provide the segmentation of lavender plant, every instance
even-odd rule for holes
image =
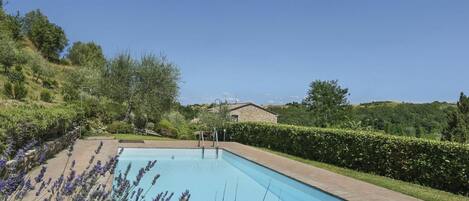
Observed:
[[[124,149],[122,148],[116,156],[110,157],[107,161],[103,162],[99,160],[95,161],[103,146],[101,141],[91,157],[86,167],[79,175],[75,169],[76,161],[70,161],[73,150],[73,144],[68,148],[66,164],[59,178],[53,179],[44,177],[48,167],[44,165],[46,155],[41,154],[47,152],[47,146],[37,146],[35,141],[26,145],[21,149],[16,152],[13,161],[26,161],[25,151],[35,147],[41,151],[37,163],[41,166],[38,174],[33,176],[28,173],[28,167],[11,164],[7,164],[9,146],[0,158],[0,200],[7,201],[22,200],[26,198],[36,201],[63,201],[67,200],[80,201],[94,200],[99,201],[170,201],[174,197],[174,193],[162,192],[156,195],[148,195],[149,191],[154,188],[160,175],[154,175],[150,186],[145,189],[139,186],[140,183],[156,165],[157,161],[148,161],[145,167],[140,168],[135,178],[129,178],[129,173],[132,167],[130,163],[124,171],[115,172],[119,157]],[[180,201],[189,201],[190,197],[190,193],[186,190],[177,199]],[[111,180],[114,175],[114,181]],[[111,182],[113,185],[108,186]]]

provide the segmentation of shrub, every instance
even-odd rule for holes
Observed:
[[[24,82],[25,80],[25,76],[21,70],[21,68],[15,70],[14,71],[8,72],[8,79],[12,82]]]
[[[107,126],[107,131],[110,133],[116,134],[119,133],[133,133],[134,131],[134,129],[132,125],[128,123],[121,121],[115,121],[113,122]]]
[[[11,108],[8,108],[0,110],[0,139],[0,144],[5,143],[5,137],[8,136],[15,144],[15,148],[19,148],[23,146],[29,141],[34,140],[41,142],[58,137],[71,127],[83,117],[80,112],[77,106],[73,105],[67,105],[65,106],[46,107],[38,106],[23,106]]]
[[[126,109],[126,107],[122,105],[104,97],[100,97],[99,100],[99,112],[97,116],[99,118],[105,123],[110,123],[113,121],[123,119],[125,115]]]
[[[13,85],[14,87],[15,94],[14,98],[18,100],[22,100],[22,99],[26,98],[27,92],[27,90],[24,84],[20,83],[17,83]]]
[[[109,124],[116,120],[122,120],[125,114],[125,107],[107,98],[103,97],[90,96],[90,95],[84,93],[76,99],[73,100],[73,103],[83,106],[84,113],[89,117],[93,118],[95,117],[99,119],[105,124]]]
[[[67,82],[65,82],[62,88],[61,92],[63,96],[63,100],[66,102],[72,102],[78,100],[80,97],[80,93],[78,89],[79,88],[74,87],[74,86]]]
[[[107,130],[107,125],[106,125],[98,118],[86,118],[82,125],[82,136],[100,136],[105,135],[110,133]]]
[[[174,111],[167,114],[163,115],[163,119],[159,122],[158,129],[155,130],[158,130],[164,135],[175,137],[179,139],[193,139],[194,137],[192,133],[191,127],[190,127],[188,122],[183,115],[176,111]]]
[[[145,125],[145,129],[153,130],[155,127],[156,126],[155,123],[151,122],[149,122]]]
[[[176,137],[177,135],[177,130],[175,126],[168,120],[167,119],[163,119],[159,122],[158,127],[159,128],[155,130],[159,130],[159,131],[162,135],[172,137]]]
[[[373,132],[318,128],[252,123],[239,123],[227,125],[227,132],[231,134],[235,141],[255,146],[264,147],[300,157],[332,164],[360,171],[372,173],[427,186],[460,194],[469,195],[469,149],[469,145],[405,137],[393,136]]]
[[[148,121],[148,118],[144,115],[139,114],[135,114],[132,120],[134,126],[139,129],[145,129],[145,127]]]
[[[12,84],[11,82],[8,82],[4,84],[4,94],[6,95],[10,98],[18,100],[21,100],[25,98],[27,94],[27,90],[23,83],[16,83]]]
[[[15,96],[13,96],[14,93],[13,84],[9,82],[8,82],[4,84],[4,94],[9,97],[11,98]]]
[[[46,79],[42,81],[42,86],[45,88],[49,89],[53,89],[57,87],[58,86],[58,82],[55,80],[50,79]]]
[[[40,94],[40,99],[45,102],[49,102],[49,103],[53,101],[54,98],[50,91],[46,90],[43,90]]]

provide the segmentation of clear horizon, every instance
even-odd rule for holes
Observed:
[[[23,14],[34,9],[41,9],[50,20],[64,28],[70,44],[77,41],[94,41],[101,45],[107,57],[112,57],[121,52],[128,51],[137,57],[145,53],[163,54],[180,67],[182,74],[180,100],[183,104],[210,103],[217,98],[264,104],[282,104],[293,101],[300,101],[305,95],[310,82],[317,79],[326,80],[338,79],[341,85],[349,89],[349,100],[354,104],[375,101],[424,102],[442,101],[455,102],[461,92],[469,93],[469,11],[469,1],[404,1],[355,1],[351,2],[335,1],[222,1],[205,0],[200,2],[186,1],[158,1],[144,0],[136,4],[129,1],[74,1],[52,0],[47,1],[19,0],[10,2],[4,7],[11,13],[18,11]]]

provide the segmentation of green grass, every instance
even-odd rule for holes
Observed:
[[[26,97],[23,102],[44,104],[51,105],[50,103],[46,103],[40,100],[40,92],[46,89],[42,84],[42,79],[46,78],[48,79],[57,81],[60,86],[53,89],[47,89],[55,96],[54,100],[52,104],[56,104],[64,102],[63,101],[60,87],[66,82],[66,76],[70,70],[78,68],[77,67],[57,64],[52,63],[43,58],[34,46],[29,40],[25,39],[26,40],[20,42],[20,46],[22,47],[22,52],[25,58],[27,58],[27,63],[23,65],[22,71],[25,76],[25,86],[28,92]],[[50,75],[44,76],[40,79],[36,80],[33,75],[30,63],[33,59],[37,59],[41,61],[45,64],[43,68],[47,69]],[[4,94],[4,84],[8,82],[7,75],[3,71],[3,67],[0,67],[0,102],[10,99]]]
[[[307,164],[346,176],[379,186],[395,191],[417,198],[428,201],[469,201],[469,197],[462,196],[439,190],[411,183],[372,174],[361,172],[324,163],[309,160],[278,152],[263,148],[260,149],[297,161]]]
[[[155,136],[147,135],[129,134],[128,134],[112,134],[111,136],[118,140],[160,140],[158,141],[167,140],[177,140],[175,139],[164,137]]]

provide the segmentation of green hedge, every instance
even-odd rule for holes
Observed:
[[[52,107],[36,106],[23,106],[8,108],[2,108],[0,111],[0,153],[2,153],[7,137],[11,138],[15,144],[15,148],[20,148],[33,139],[39,141],[39,142],[55,138],[63,134],[67,130],[69,129],[83,117],[83,113],[81,113],[79,107],[75,105],[63,105]]]
[[[120,121],[115,121],[108,125],[106,130],[110,133],[117,134],[121,133],[122,134],[134,133],[134,127],[130,124],[126,122]]]
[[[263,147],[304,158],[327,163],[360,171],[372,173],[419,184],[464,195],[469,195],[469,144],[464,144],[435,141],[413,138],[394,136],[371,132],[334,129],[329,129],[253,123],[237,123],[227,126],[227,132],[231,134],[234,140],[238,142],[255,146]]]

